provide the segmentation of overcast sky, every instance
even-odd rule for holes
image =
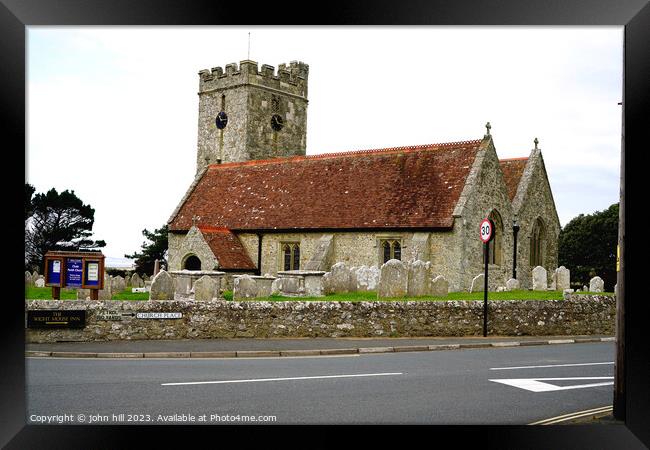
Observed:
[[[142,229],[152,230],[165,224],[192,181],[196,168],[199,71],[248,59],[248,35],[250,31],[250,60],[274,66],[296,60],[309,64],[309,90],[307,154],[467,140],[482,138],[488,120],[499,158],[528,156],[536,136],[539,140],[562,226],[575,216],[605,209],[619,199],[622,79],[622,27],[106,27],[27,27],[27,117],[26,180],[40,192],[70,189],[95,209],[94,238],[106,240],[105,255],[119,258],[139,250],[144,240]]]

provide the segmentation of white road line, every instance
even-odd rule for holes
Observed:
[[[585,388],[610,385],[614,385],[613,376],[611,377],[574,377],[552,378],[532,378],[510,379],[490,379],[489,381],[508,385],[533,392],[546,392]],[[613,381],[565,386],[558,386],[542,381],[563,381],[566,380],[611,380]]]
[[[522,366],[512,367],[490,368],[490,370],[509,370],[516,369],[537,368],[560,367],[582,366],[597,365],[610,365],[615,363],[613,362],[598,362],[596,363],[580,363],[568,364],[546,365]]]
[[[316,379],[348,378],[359,377],[390,376],[403,375],[403,373],[369,373],[365,374],[356,374],[334,375],[313,376],[297,377],[269,378],[252,379],[232,380],[210,381],[192,382],[162,383],[161,386],[186,385],[215,384],[240,383],[262,382],[275,381],[307,380]]]

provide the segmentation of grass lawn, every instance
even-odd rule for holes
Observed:
[[[266,298],[256,298],[255,301],[349,301],[353,302],[358,301],[436,301],[459,300],[483,300],[484,296],[483,292],[468,293],[464,292],[458,292],[450,293],[446,296],[438,297],[427,296],[419,297],[409,297],[391,298],[378,300],[376,291],[361,292],[338,294],[331,294],[324,297],[290,297],[278,295],[274,295]],[[488,300],[563,300],[563,293],[560,291],[538,291],[517,290],[506,292],[488,292]],[[226,300],[232,300],[232,291],[227,291],[223,293]],[[580,293],[582,294],[605,295],[613,296],[613,293]]]
[[[50,287],[39,288],[34,286],[30,286],[25,288],[25,299],[39,299],[52,300],[52,288]],[[149,300],[149,292],[139,293],[132,293],[130,287],[123,291],[112,295],[112,300]],[[61,291],[61,300],[76,300],[77,296],[76,289],[63,288]]]
[[[378,301],[376,291],[339,294],[331,294],[324,297],[291,297],[276,295],[266,298],[256,298],[255,301],[348,301],[352,302],[363,301]],[[559,291],[538,291],[516,290],[508,292],[488,292],[488,300],[563,300],[563,294]],[[424,296],[420,297],[405,297],[384,299],[380,301],[434,301],[457,300],[484,300],[483,292],[470,293],[462,292],[455,292],[443,297]],[[25,299],[52,299],[52,289],[48,287],[42,288],[31,286],[25,289]],[[119,293],[113,294],[112,300],[148,300],[150,293],[131,293],[131,287]],[[61,300],[76,300],[76,290],[64,288],[61,292]],[[233,297],[232,291],[224,291],[225,300],[232,301]],[[586,294],[613,296],[615,293],[597,293],[581,292],[577,294]]]

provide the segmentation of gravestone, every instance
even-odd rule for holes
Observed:
[[[470,289],[470,293],[477,292],[484,292],[485,277],[483,273],[482,273],[473,278],[472,283]]]
[[[131,285],[132,287],[139,288],[144,287],[144,282],[137,273],[134,273],[131,278]]]
[[[154,279],[153,279],[149,298],[152,300],[174,300],[174,291],[175,293],[173,277],[168,273],[164,270],[160,270]]]
[[[506,283],[506,290],[508,291],[517,290],[520,288],[520,284],[518,280],[513,278],[510,278]]]
[[[43,276],[39,274],[34,283],[35,286],[40,288],[45,287],[45,280]]]
[[[355,270],[356,282],[356,287],[358,291],[372,291],[376,290],[379,278],[379,268],[376,266],[367,266],[363,265]]]
[[[125,281],[120,275],[111,278],[111,291],[114,293],[119,293],[125,290],[126,289],[126,285]]]
[[[449,289],[449,284],[447,280],[441,274],[432,279],[431,286],[431,295],[436,296],[444,296],[448,295]]]
[[[35,282],[39,275],[37,271],[35,269],[32,273],[32,281]]]
[[[589,291],[594,292],[603,292],[604,290],[604,282],[600,277],[596,276],[597,277],[594,277],[590,280]]]
[[[547,277],[547,273],[546,269],[540,266],[536,266],[532,271],[533,291],[546,291],[548,286],[547,283],[548,278]]]
[[[254,279],[247,275],[237,277],[233,279],[233,299],[234,301],[250,299],[256,297],[258,292],[257,285]]]
[[[584,292],[588,292],[589,290],[589,288],[585,285],[583,285],[583,287],[582,291]]]
[[[353,284],[356,290],[356,282],[353,282],[350,269],[342,262],[338,262],[331,267],[330,274],[328,281],[328,288],[331,292],[338,293],[343,293],[350,292]]]
[[[556,284],[555,288],[559,291],[563,291],[570,288],[570,271],[563,266],[561,266],[555,270],[555,274]]]
[[[281,293],[282,289],[282,282],[283,278],[276,278],[271,284],[271,295],[276,295]]]
[[[197,301],[210,301],[214,299],[219,297],[219,284],[216,280],[211,277],[204,275],[195,282],[193,287],[194,293],[194,299]]]
[[[25,285],[29,286],[33,285],[33,282],[31,273],[27,271],[25,271]]]
[[[430,262],[425,262],[418,260],[408,263],[408,275],[407,292],[409,297],[430,295],[431,289],[430,290],[431,276],[431,266]]]
[[[400,260],[392,259],[381,266],[380,273],[380,277],[378,285],[378,298],[404,297],[407,293],[408,287],[408,269]]]
[[[98,299],[101,300],[111,300],[112,298],[112,293],[110,280],[110,276],[105,272],[104,273],[104,289],[99,290],[98,295]]]

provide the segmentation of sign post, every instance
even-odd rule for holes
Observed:
[[[494,239],[494,231],[495,229],[493,221],[487,218],[481,222],[480,231],[480,238],[484,245],[485,263],[484,286],[483,328],[483,336],[487,337],[488,298],[488,276],[489,254],[489,242]]]

